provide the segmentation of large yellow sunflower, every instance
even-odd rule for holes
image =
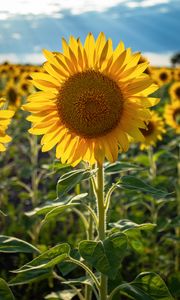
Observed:
[[[176,81],[178,82],[175,82],[170,86],[169,91],[170,96],[172,101],[177,100],[179,100],[180,102],[180,81]]]
[[[140,149],[142,150],[147,149],[151,146],[155,146],[158,140],[162,140],[162,134],[165,133],[164,123],[162,119],[156,112],[153,111],[151,112],[152,116],[148,124],[146,129],[141,129],[141,131],[145,139],[140,145]]]
[[[129,144],[129,135],[136,140],[141,140],[144,138],[139,128],[146,128],[145,122],[152,117],[148,108],[156,104],[159,100],[146,97],[157,89],[148,75],[143,73],[147,68],[148,63],[137,64],[142,54],[138,53],[132,54],[131,49],[125,49],[124,45],[121,41],[115,50],[113,50],[111,38],[107,40],[104,34],[100,33],[96,41],[91,33],[87,35],[84,45],[78,40],[71,36],[68,44],[64,39],[62,41],[63,53],[55,53],[45,50],[44,51],[47,61],[42,68],[48,73],[37,72],[32,75],[34,85],[39,89],[42,90],[30,96],[27,104],[23,108],[33,114],[27,118],[34,124],[29,132],[36,135],[44,135],[41,141],[42,147],[42,151],[47,151],[56,146],[56,157],[64,163],[75,165],[82,160],[87,161],[92,164],[97,161],[101,163],[105,157],[112,162],[116,160],[118,155],[118,150],[127,151]]]
[[[175,101],[171,104],[167,104],[165,108],[165,113],[164,115],[166,123],[170,126],[175,129],[176,133],[180,134],[180,101]]]
[[[11,141],[11,137],[10,136],[6,134],[6,130],[10,122],[12,117],[14,114],[14,112],[9,110],[4,110],[2,109],[4,104],[4,99],[0,100],[0,152],[2,152],[6,150],[5,146],[3,145]]]

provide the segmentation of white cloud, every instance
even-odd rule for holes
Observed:
[[[142,1],[131,1],[126,4],[129,8],[134,8],[141,7],[145,8],[146,7],[150,7],[161,4],[166,4],[170,2],[170,0],[144,0]]]
[[[150,52],[146,52],[142,54],[149,60],[149,61],[152,66],[170,66],[171,64],[170,60],[174,53],[174,52],[157,53]]]
[[[8,61],[12,63],[23,63],[37,64],[41,64],[46,60],[41,52],[37,52],[37,53],[14,54],[15,53],[0,54],[0,63],[5,62],[3,61]],[[174,53],[174,52],[157,53],[149,52],[146,52],[142,53],[149,61],[152,66],[170,66],[170,59]],[[36,51],[40,50],[37,48],[40,46],[37,46]]]
[[[39,53],[33,53],[19,54],[11,53],[8,53],[4,54],[0,54],[0,63],[3,63],[5,61],[9,61],[11,63],[27,64],[25,63],[33,64],[42,64],[45,60],[43,54]]]
[[[55,18],[62,18],[63,16],[62,11],[67,10],[74,14],[80,14],[92,11],[101,12],[106,11],[106,10],[119,4],[123,4],[128,6],[129,8],[142,7],[146,7],[153,6],[159,4],[164,4],[169,2],[172,0],[143,0],[139,1],[119,0],[76,0],[15,0],[17,1],[11,0],[2,1],[0,8],[0,19],[4,20],[9,18],[15,15],[24,15],[28,16],[41,15],[51,16]]]
[[[17,32],[13,33],[12,33],[11,37],[16,40],[20,40],[21,38],[21,34]]]

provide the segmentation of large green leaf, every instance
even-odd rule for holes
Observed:
[[[63,205],[64,205],[80,201],[86,197],[87,197],[88,194],[87,193],[83,193],[72,197],[70,197],[64,201],[56,201],[45,203],[43,206],[35,208],[34,210],[27,212],[26,213],[27,216],[39,215],[43,215],[48,213],[52,210]]]
[[[15,299],[7,283],[1,278],[0,279],[0,300],[15,300]]]
[[[11,280],[10,284],[14,285],[17,284],[21,284],[30,282],[35,281],[38,279],[41,279],[48,276],[51,272],[53,268],[56,264],[58,264],[67,258],[70,252],[70,247],[68,244],[64,243],[63,244],[59,244],[43,253],[16,271],[13,271],[13,273],[17,273],[17,276],[13,279]]]
[[[117,161],[117,162],[110,164],[108,164],[105,166],[105,170],[106,174],[114,174],[126,171],[137,170],[135,169],[139,169],[142,168],[137,165],[126,162],[121,162]]]
[[[121,182],[119,186],[124,188],[126,189],[133,190],[137,190],[139,191],[148,193],[154,196],[160,197],[164,197],[168,195],[168,192],[166,191],[161,190],[157,189],[146,183],[142,180],[137,178],[138,177],[130,176],[124,176],[121,178]]]
[[[14,253],[18,252],[29,253],[34,253],[34,252],[38,253],[40,252],[37,248],[30,244],[24,241],[14,237],[2,235],[0,235],[0,252],[7,253]]]
[[[79,183],[83,180],[90,178],[93,174],[94,174],[95,170],[90,170],[78,169],[79,170],[74,170],[62,175],[58,181],[57,186],[57,193],[58,197],[60,197],[64,195],[68,192]]]
[[[146,272],[139,274],[135,279],[135,280],[130,283],[126,283],[121,285],[119,290],[125,292],[131,299],[140,300],[173,300],[173,298],[170,293],[166,285],[162,279],[158,274],[151,272]]]
[[[122,260],[127,250],[127,238],[125,234],[121,233],[116,233],[107,238],[102,242],[103,241],[82,241],[79,245],[79,251],[81,255],[85,260],[87,262],[97,269],[97,270],[106,275],[110,278],[115,278],[116,275],[120,266]]]
[[[127,219],[122,219],[115,223],[110,223],[109,225],[114,228],[120,229],[122,232],[126,232],[133,229],[144,230],[152,230],[156,225],[157,224],[148,223],[138,224]]]

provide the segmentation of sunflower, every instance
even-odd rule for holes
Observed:
[[[180,68],[176,68],[173,70],[173,74],[174,80],[179,81],[180,81]]]
[[[21,102],[21,98],[18,92],[18,90],[16,84],[13,80],[10,80],[7,84],[5,89],[4,91],[4,95],[6,98],[8,103],[8,107],[13,110],[15,110],[20,106]]]
[[[156,112],[152,111],[151,113],[152,115],[150,120],[148,124],[146,129],[141,129],[141,131],[145,139],[140,145],[140,149],[142,150],[147,149],[151,146],[155,146],[158,140],[162,140],[162,134],[165,133],[164,123],[162,119]]]
[[[169,93],[172,101],[177,100],[179,100],[180,102],[180,81],[176,81],[178,82],[175,82],[170,86]]]
[[[154,80],[156,81],[159,86],[165,85],[166,84],[170,82],[171,82],[172,78],[172,73],[170,69],[165,68],[162,68],[154,70],[153,75]]]
[[[48,61],[42,66],[47,73],[40,72],[32,74],[33,82],[36,87],[42,91],[32,94],[29,98],[28,103],[24,105],[24,109],[33,113],[27,119],[33,123],[33,126],[28,132],[37,135],[44,135],[41,141],[42,147],[42,151],[48,151],[56,146],[56,157],[62,161],[74,166],[82,160],[86,161],[93,165],[96,161],[102,163],[106,157],[111,162],[115,161],[118,156],[118,150],[123,151],[127,151],[129,146],[129,137],[133,137],[136,140],[143,140],[143,136],[139,128],[146,128],[145,121],[152,117],[148,108],[158,103],[158,99],[146,97],[157,89],[148,75],[143,73],[147,68],[148,62],[137,64],[142,54],[138,53],[132,54],[131,49],[125,49],[124,45],[121,41],[115,50],[113,50],[111,38],[107,40],[104,34],[100,33],[96,41],[91,33],[87,35],[84,45],[80,41],[71,36],[68,44],[65,39],[62,40],[63,52],[61,53],[44,50],[44,54]]]
[[[11,141],[11,137],[10,136],[5,133],[7,132],[5,132],[10,122],[12,117],[14,114],[14,112],[9,110],[4,110],[2,109],[4,104],[4,100],[3,99],[1,100],[0,98],[0,152],[2,152],[6,150],[5,146],[3,145]]]
[[[164,115],[166,123],[170,126],[175,129],[176,133],[180,134],[180,101],[175,101],[171,104],[167,104],[165,108],[165,113]]]

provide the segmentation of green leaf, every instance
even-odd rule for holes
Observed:
[[[126,253],[127,249],[127,238],[125,234],[121,233],[117,233],[112,235],[104,240],[103,242],[101,241],[95,242],[97,241],[82,241],[79,245],[79,251],[81,255],[85,260],[87,262],[97,269],[97,270],[106,275],[110,278],[115,278],[119,268],[120,268],[121,261]]]
[[[136,177],[132,176],[124,176],[121,178],[121,182],[119,186],[129,190],[137,190],[143,192],[145,192],[158,197],[164,197],[169,194],[168,193],[167,191],[160,190],[155,188],[141,180]]]
[[[40,207],[38,207],[31,211],[24,213],[28,216],[39,215],[43,215],[48,213],[54,209],[58,207],[64,205],[62,204],[67,204],[75,202],[80,201],[86,197],[87,197],[88,193],[81,193],[83,194],[79,194],[73,197],[70,197],[64,201],[57,201],[49,202]]]
[[[76,296],[78,291],[80,291],[80,289],[76,291],[71,289],[67,289],[69,290],[65,290],[57,292],[53,292],[45,297],[45,299],[52,300],[70,300]]]
[[[43,253],[19,269],[12,272],[17,274],[17,276],[13,279],[12,279],[10,283],[11,285],[27,283],[30,282],[47,277],[52,271],[53,267],[57,264],[58,264],[64,260],[69,256],[70,251],[70,247],[68,244],[64,243],[63,244],[59,244]]]
[[[7,283],[1,278],[0,279],[0,299],[3,300],[15,300],[15,299]]]
[[[111,223],[109,224],[111,227],[120,229],[123,233],[124,232],[134,229],[143,230],[152,230],[156,225],[157,224],[148,223],[138,224],[127,219],[122,219],[115,223]]]
[[[75,278],[77,279],[71,279],[73,280],[69,279],[68,281],[64,281],[62,282],[63,284],[72,285],[82,285],[82,284],[91,286],[92,287],[93,287],[93,283],[94,284],[91,278],[87,276],[82,276],[84,277]]]
[[[126,283],[121,285],[120,287],[120,291],[122,291],[132,299],[139,300],[173,300],[173,298],[170,293],[166,285],[162,279],[158,274],[151,272],[143,272],[136,277],[135,280],[130,283]]]
[[[52,219],[54,219],[59,215],[63,213],[64,211],[73,207],[80,204],[81,203],[69,203],[71,204],[61,205],[60,206],[53,209],[49,212],[48,212],[43,220],[43,224],[44,223]]]
[[[105,172],[108,174],[114,174],[126,171],[130,171],[133,170],[142,168],[137,165],[126,162],[121,162],[117,161],[117,162],[110,164],[108,164],[105,168]]]
[[[19,252],[28,253],[34,253],[34,252],[38,253],[40,252],[37,248],[30,244],[24,241],[14,237],[2,235],[0,235],[0,252],[7,253],[15,253]]]
[[[60,197],[64,195],[68,192],[79,183],[83,180],[90,178],[93,174],[94,174],[95,170],[90,170],[78,169],[79,170],[74,170],[62,175],[58,181],[57,186],[57,193],[58,197]]]

